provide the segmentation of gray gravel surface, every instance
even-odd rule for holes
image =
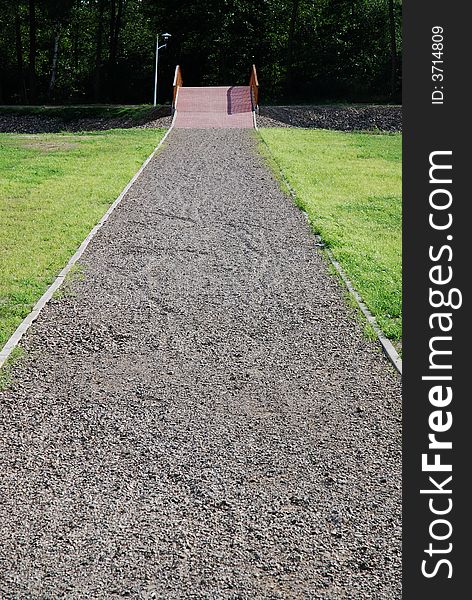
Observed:
[[[402,110],[400,106],[354,105],[302,105],[300,106],[261,106],[257,121],[259,127],[293,127],[318,128],[347,131],[378,130],[388,132],[402,131]],[[135,127],[142,128],[151,128],[170,127],[172,120],[169,107],[161,107],[152,115],[139,121],[129,118],[84,118],[69,120],[41,115],[0,114],[0,132],[27,133],[51,133],[65,131],[88,131]]]
[[[0,488],[0,597],[59,599],[143,598],[175,599],[400,599],[400,379],[374,343],[367,341],[317,250],[302,214],[291,204],[256,153],[255,132],[233,130],[175,131],[84,254],[84,276],[68,283],[66,296],[49,304],[25,338],[26,357],[15,367],[13,386],[0,394],[2,470]]]
[[[402,131],[402,106],[372,105],[302,105],[300,106],[261,106],[257,121],[258,127],[292,127],[315,128],[348,131],[377,130],[389,132],[395,132]]]
[[[128,118],[95,117],[66,120],[56,117],[50,117],[42,115],[0,114],[0,133],[24,133],[28,134],[43,133],[54,133],[66,131],[75,132],[105,130],[120,128],[157,128],[170,127],[172,120],[169,107],[161,107],[148,118],[139,120]]]

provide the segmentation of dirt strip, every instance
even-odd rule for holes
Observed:
[[[365,131],[402,132],[402,106],[376,105],[309,105],[293,106],[261,106],[257,121],[259,127],[296,127],[348,131]]]
[[[121,128],[165,128],[170,127],[172,120],[170,107],[162,107],[147,117],[140,119],[134,119],[130,117],[89,117],[68,119],[42,114],[5,114],[0,111],[0,133],[11,133],[26,134],[72,132],[100,131]]]
[[[68,285],[68,294],[48,305],[23,342],[27,357],[15,368],[13,386],[0,394],[1,473],[0,478],[0,594],[1,598],[272,599],[400,599],[400,508],[400,379],[376,345],[367,341],[344,299],[342,289],[315,248],[304,217],[285,196],[257,153],[255,132],[239,130],[176,130],[88,247],[83,259],[84,273]]]
[[[346,131],[369,131],[402,132],[402,106],[376,105],[333,105],[269,106],[262,105],[257,119],[258,127],[288,127],[317,128]],[[155,113],[138,121],[131,118],[112,118],[108,117],[96,118],[91,117],[66,120],[45,115],[11,114],[2,114],[0,107],[0,132],[21,133],[47,133],[67,131],[77,132],[136,127],[145,128],[170,127],[172,118],[169,107],[160,107]]]

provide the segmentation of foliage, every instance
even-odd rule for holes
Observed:
[[[0,0],[0,103],[37,103],[110,102],[143,103],[152,100],[155,33],[170,31],[172,37],[166,50],[160,54],[160,101],[169,100],[174,68],[177,63],[182,65],[185,84],[192,85],[246,83],[252,62],[258,66],[264,101],[313,101],[317,99],[358,100],[399,100],[401,72],[401,0],[180,0]]]
[[[401,247],[401,134],[348,133],[318,130],[285,129],[260,129],[261,135],[296,193],[298,202],[307,213],[315,230],[329,247],[350,278],[384,331],[394,341],[402,336]]]
[[[0,271],[0,348],[77,248],[161,138],[165,130],[147,129],[127,129],[81,134],[51,134],[29,135],[0,134]]]

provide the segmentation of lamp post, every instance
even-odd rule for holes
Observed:
[[[167,46],[167,42],[172,35],[168,33],[164,33],[162,36],[165,43],[159,46],[159,35],[156,36],[156,46],[155,69],[154,93],[154,107],[158,106],[157,105],[157,93],[158,71],[158,62],[159,50]]]

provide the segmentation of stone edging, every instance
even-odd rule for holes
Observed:
[[[56,291],[62,284],[65,278],[75,264],[81,257],[89,244],[99,230],[108,219],[117,206],[119,205],[132,186],[139,177],[160,148],[170,133],[173,127],[173,121],[171,126],[154,150],[148,157],[120,194],[110,206],[99,222],[95,225],[77,250],[46,291],[36,303],[31,311],[20,324],[12,335],[0,350],[0,369],[1,369],[26,332],[39,315],[44,307],[53,296]]]
[[[338,262],[334,257],[330,249],[321,244],[325,251],[331,263],[339,275],[361,311],[370,325],[371,325],[375,332],[384,352],[396,370],[402,375],[402,360],[392,343],[388,339],[378,324],[375,318],[367,307],[362,298]],[[278,162],[276,160],[267,144],[260,133],[255,120],[255,128],[259,136],[279,170],[282,179],[293,200],[296,201],[296,193],[290,184]],[[309,221],[308,214],[302,210],[308,222]]]

